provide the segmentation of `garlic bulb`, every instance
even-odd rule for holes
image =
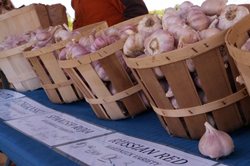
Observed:
[[[150,55],[155,55],[163,53],[169,51],[174,50],[174,38],[173,34],[166,30],[160,29],[153,33],[148,37],[145,39],[144,46],[147,51],[149,54]]]
[[[121,38],[121,39],[126,37],[132,32],[137,33],[137,30],[135,26],[131,24],[127,24],[125,25],[120,28],[119,29],[118,33],[120,38]]]
[[[175,8],[171,7],[170,7],[166,9],[165,10],[163,14],[161,19],[164,20],[169,16],[179,16],[177,10]]]
[[[181,4],[180,5],[177,10],[177,11],[179,15],[182,19],[186,19],[187,18],[187,14],[189,10],[191,7],[192,5],[193,7],[193,3],[189,1],[185,1]]]
[[[208,28],[201,31],[198,31],[199,37],[200,35],[201,40],[208,38],[222,31],[216,27],[216,26],[219,21],[218,19],[215,19],[209,26]]]
[[[206,29],[215,18],[217,18],[217,16],[216,15],[212,17],[211,18],[205,15],[202,11],[195,9],[190,9],[188,12],[186,21],[188,25],[194,29],[194,30],[199,31]]]
[[[139,33],[135,33],[137,34],[133,34],[129,35],[129,36],[125,42],[123,47],[123,51],[126,56],[131,57],[136,57],[142,54],[144,54],[144,43],[145,37]]]
[[[246,51],[250,51],[250,38],[242,45],[241,49]]]
[[[185,24],[185,20],[181,19],[180,16],[172,15],[168,16],[167,18],[163,19],[162,20],[162,26],[164,30],[168,30],[169,26],[174,25],[172,24],[177,24],[182,26],[183,25]]]
[[[207,15],[215,15],[219,16],[224,8],[226,7],[226,2],[227,4],[228,0],[206,0],[201,4],[201,8],[203,12]]]
[[[248,14],[249,14],[249,10],[245,7],[244,6],[240,6],[233,4],[229,5],[227,5],[223,10],[218,18],[219,18],[218,28],[222,30],[224,30],[232,26]]]
[[[205,122],[205,124],[206,130],[204,134],[201,138],[198,145],[200,153],[211,158],[216,158],[217,160],[221,157],[223,157],[227,156],[233,152],[234,150],[234,143],[232,138],[225,132],[218,130],[217,130],[211,126],[208,122]]]
[[[161,20],[158,16],[157,14],[152,14],[154,15],[148,15],[144,17],[143,17],[141,21],[139,21],[138,26],[137,28],[139,33],[140,33],[144,36],[147,37],[149,36],[154,32],[159,29],[162,29],[162,24]]]
[[[71,44],[68,48],[66,55],[66,59],[71,59],[78,58],[85,55],[89,54],[89,52],[82,46],[77,43],[76,43],[75,39],[72,39],[72,43]]]
[[[96,31],[94,28],[91,33],[88,35],[84,36],[78,40],[80,41],[77,43],[84,47],[90,52],[91,52],[91,48],[90,48],[93,43],[94,43],[96,36],[95,38],[96,32]]]
[[[67,39],[72,36],[72,33],[66,30],[65,31],[61,25],[58,25],[59,28],[58,29],[55,33],[54,35],[55,39],[55,42],[59,42]]]
[[[91,45],[90,48],[91,52],[94,52],[101,49],[102,48],[103,48],[117,41],[116,39],[106,35],[103,30],[99,31],[101,32],[101,36],[96,37],[94,41]]]
[[[179,41],[180,37],[182,37],[184,42],[187,44],[191,44],[196,42],[200,40],[199,34],[193,29],[189,26],[185,24],[181,26],[182,25],[174,24],[172,26],[171,24],[168,30],[170,33],[171,31],[172,35],[173,33],[176,40],[177,41]]]
[[[176,109],[180,108],[175,97],[171,97],[169,98],[172,105],[175,109]]]

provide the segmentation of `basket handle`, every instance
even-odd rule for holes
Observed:
[[[185,117],[197,115],[205,113],[218,109],[225,107],[238,101],[248,96],[249,96],[247,91],[246,88],[243,88],[243,89],[235,93],[223,98],[206,104],[188,108],[178,109],[165,109],[157,108],[152,102],[151,105],[152,107],[155,112],[160,115],[166,117]]]
[[[85,100],[90,104],[103,104],[116,101],[122,99],[131,95],[135,93],[136,93],[141,90],[141,86],[138,84],[134,86],[118,93],[113,95],[102,98],[94,99],[86,98],[85,96]]]

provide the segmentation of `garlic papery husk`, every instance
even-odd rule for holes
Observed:
[[[76,43],[75,39],[72,39],[72,45],[70,46],[69,47],[67,51],[66,58],[67,59],[71,59],[78,58],[85,55],[89,54],[89,52],[82,46],[77,43]]]
[[[250,51],[250,38],[242,45],[241,49],[245,51]]]
[[[144,42],[144,46],[147,51],[150,55],[155,55],[160,54],[165,52],[170,51],[175,49],[174,45],[175,41],[173,34],[166,30],[160,29],[153,33],[148,37],[146,38]]]
[[[244,78],[240,75],[236,77],[236,82],[237,82],[241,85],[245,84]]]
[[[164,74],[161,69],[160,67],[153,67],[152,69],[157,79],[159,80],[163,78],[164,78]],[[140,58],[150,56],[152,55],[146,54],[142,54],[138,56],[135,58]]]
[[[130,33],[131,32],[137,33],[137,30],[135,26],[131,24],[127,24],[125,25],[120,28],[119,29],[119,35],[121,39],[127,37]]]
[[[116,38],[118,41],[120,39],[119,30],[118,28],[113,27],[109,27],[106,33],[107,35],[108,36]]]
[[[170,8],[166,8],[163,14],[161,19],[163,20],[167,18],[169,16],[174,16],[172,15],[176,16],[180,16],[179,15],[176,9],[172,7],[168,7]]]
[[[190,9],[188,13],[186,21],[188,25],[194,29],[194,30],[199,31],[203,30],[209,27],[210,23],[215,19],[218,17],[216,15],[211,18],[205,15],[202,11],[195,9]]]
[[[141,21],[139,21],[138,26],[137,28],[139,33],[140,33],[144,36],[147,37],[149,36],[154,32],[159,29],[162,29],[162,24],[161,20],[158,16],[157,14],[152,14],[154,15],[148,15],[144,17],[143,17]]]
[[[204,156],[208,156],[208,157],[217,159],[217,160],[222,157],[228,156],[230,154],[234,151],[234,144],[233,140],[226,132],[218,130],[214,128],[207,122],[204,123],[206,130],[204,134],[201,138],[198,145],[199,149],[199,150]]]
[[[200,35],[201,40],[208,38],[222,31],[216,27],[217,24],[219,20],[217,19],[215,19],[210,25],[208,28],[201,31],[198,31],[199,37]]]
[[[57,25],[59,26],[59,29],[55,32],[54,37],[55,37],[55,41],[56,43],[67,39],[72,36],[72,33],[68,31],[63,29],[61,25]]]
[[[104,81],[110,81],[110,80],[102,66],[101,66],[99,61],[93,61],[91,64],[96,72],[97,72],[98,76]]]
[[[137,34],[133,34],[129,35],[129,36],[126,40],[123,47],[123,51],[126,56],[131,57],[136,57],[142,54],[144,54],[144,48],[145,50],[144,43],[145,37],[139,33],[135,33]]]
[[[207,15],[215,15],[219,16],[224,8],[225,8],[226,4],[229,1],[227,0],[206,0],[201,4],[201,8],[203,12]]]
[[[192,59],[191,58],[187,58],[186,60],[185,58],[185,62],[187,67],[190,73],[191,72],[195,72],[196,70]],[[186,46],[191,45],[184,42],[186,41],[184,41],[182,35],[179,40],[178,46],[177,47],[178,49],[183,48]]]
[[[185,24],[185,20],[182,19],[182,17],[181,19],[179,15],[175,16],[177,15],[169,15],[171,16],[166,17],[168,18],[162,19],[162,26],[164,30],[168,30],[169,26],[170,26],[174,24],[184,25]]]
[[[223,10],[218,18],[219,18],[218,28],[222,30],[224,30],[232,26],[248,14],[249,14],[249,10],[245,7],[244,6],[240,6],[233,4],[229,5],[227,5]]]
[[[174,24],[172,26],[171,24],[168,30],[170,32],[173,34],[174,34],[174,36],[177,42],[179,41],[180,37],[182,37],[183,41],[187,44],[191,44],[196,42],[200,40],[199,34],[192,28],[185,24],[184,25]]]
[[[44,30],[38,27],[36,30],[37,31],[36,34],[36,38],[38,41],[42,41],[46,40],[54,35],[54,34],[59,27],[57,26],[54,27],[50,26],[48,30]]]
[[[99,31],[101,32],[101,36],[96,37],[94,41],[90,47],[91,52],[94,52],[111,44],[117,41],[116,39],[106,35],[103,30]]]
[[[181,3],[177,10],[177,11],[179,15],[182,19],[186,19],[187,17],[188,12],[191,7],[192,5],[193,7],[193,3],[189,1],[183,1],[185,2]]]
[[[80,38],[78,44],[79,44],[84,47],[90,52],[91,52],[91,48],[90,48],[93,43],[94,43],[96,36],[95,38],[96,32],[96,31],[94,28],[91,33],[89,34],[91,35],[82,36],[84,37]]]

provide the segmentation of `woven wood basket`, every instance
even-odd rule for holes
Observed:
[[[23,57],[22,52],[26,48],[31,46],[35,42],[31,42],[15,48],[9,50],[1,51],[0,54],[0,63],[1,69],[4,73],[9,83],[11,83],[15,90],[22,92],[33,90],[41,88],[41,85],[39,80],[36,74],[27,60]]]
[[[225,37],[226,44],[228,48],[230,54],[234,60],[237,67],[240,72],[240,74],[243,78],[244,79],[244,83],[249,93],[250,93],[250,52],[242,50],[241,48],[246,41],[250,38],[250,14],[249,14],[229,29]]]
[[[82,31],[82,33],[76,36],[69,38],[66,40],[53,44],[52,45],[35,50],[31,50],[32,48],[31,46],[23,51],[23,56],[29,61],[40,80],[41,84],[47,95],[50,100],[54,103],[68,103],[79,100],[84,99],[83,95],[75,85],[74,83],[62,68],[59,66],[58,61],[55,57],[54,53],[56,52],[59,53],[65,47],[67,43],[71,41],[72,38],[79,39],[83,36],[90,33],[94,27],[98,32],[100,29],[104,29],[108,27],[106,22],[104,21],[79,28],[78,30]]]
[[[86,100],[91,106],[96,115],[101,119],[110,120],[117,120],[132,117],[143,112],[147,110],[147,108],[144,104],[140,95],[141,88],[139,84],[135,85],[125,70],[118,58],[115,54],[117,51],[122,50],[126,37],[112,44],[93,53],[83,56],[79,58],[68,60],[63,60],[59,61],[59,65],[68,73],[73,80],[84,95]],[[112,95],[107,87],[105,82],[100,78],[92,66],[91,63],[96,61],[99,61],[104,70],[109,78],[111,83],[113,84],[117,92],[116,94]],[[137,25],[138,23],[144,16],[140,16],[135,18],[134,18],[115,25],[113,26],[118,28],[128,24]],[[125,107],[125,109],[121,109],[120,104],[122,103]]]
[[[28,30],[30,30],[35,31],[37,27],[47,28],[50,26],[50,22],[49,17],[47,13],[46,6],[41,4],[32,4],[19,9],[13,9],[13,10],[6,13],[0,15],[0,28],[1,26],[0,35],[0,41],[2,41],[6,36],[15,35],[23,33]]]
[[[232,78],[235,78],[239,73],[232,58],[228,55],[229,61],[227,68],[226,68],[222,58],[223,55],[227,55],[229,54],[224,40],[227,30],[224,30],[216,35],[180,49],[168,52],[158,55],[140,58],[129,58],[124,55],[124,59],[129,67],[131,68],[137,80],[142,87],[154,110],[157,114],[163,126],[168,132],[171,135],[184,138],[193,139],[198,139],[204,134],[205,130],[204,123],[207,121],[216,123],[213,125],[218,129],[226,132],[230,132],[237,129],[250,122],[250,99],[244,86],[238,86]],[[172,90],[179,107],[175,109],[168,98],[166,97],[166,93],[161,86],[153,71],[154,67],[159,67],[164,74],[164,76]],[[188,58],[192,59],[198,75],[201,81],[202,87],[207,99],[207,103],[203,105],[192,77],[187,67],[186,62]]]

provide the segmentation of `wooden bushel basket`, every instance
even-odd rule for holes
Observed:
[[[242,50],[241,48],[248,38],[250,38],[250,14],[249,14],[241,20],[228,30],[228,31],[225,37],[226,44],[228,48],[230,55],[235,61],[235,63],[240,73],[244,80],[244,83],[249,93],[250,93],[250,52]]]
[[[63,60],[59,61],[59,65],[68,73],[73,80],[84,95],[85,99],[91,106],[96,115],[101,119],[110,120],[117,120],[132,117],[143,112],[147,110],[147,108],[144,104],[141,97],[138,92],[142,90],[139,84],[135,85],[125,70],[117,56],[115,54],[117,51],[122,50],[126,37],[112,44],[93,53],[83,56],[79,58],[68,60]],[[98,75],[90,63],[95,61],[99,61],[117,92],[116,94],[112,95],[107,87],[104,82]],[[141,16],[134,18],[115,25],[113,26],[119,28],[127,24],[138,25],[139,21],[145,16]],[[125,106],[125,110],[120,108],[119,104],[121,103]]]
[[[17,47],[9,50],[5,50],[0,52],[0,65],[1,69],[4,73],[9,83],[11,83],[14,88],[18,91],[23,92],[36,89],[41,88],[41,85],[39,80],[36,74],[27,60],[23,57],[22,52],[26,48],[31,46],[35,42],[31,42]]]
[[[228,56],[229,60],[228,67],[226,68],[222,58],[224,54],[228,55],[227,47],[225,45],[225,40],[224,40],[227,30],[224,30],[216,35],[180,49],[175,50],[158,55],[140,58],[129,58],[124,55],[124,59],[134,74],[137,80],[142,87],[154,110],[157,114],[163,126],[168,132],[171,135],[184,138],[193,139],[199,139],[204,134],[205,130],[204,123],[212,118],[215,123],[215,127],[220,130],[227,132],[230,132],[237,129],[250,122],[250,99],[246,89],[242,86],[238,86],[234,78],[239,75],[239,73],[232,58]],[[180,108],[175,109],[165,94],[166,93],[161,86],[153,71],[153,67],[159,67],[164,74],[164,76],[172,90],[175,98]],[[200,99],[195,85],[186,64],[186,59],[192,59],[207,99],[207,103],[203,105]]]
[[[98,31],[101,29],[104,29],[108,27],[106,21],[93,24],[76,29],[82,31],[82,33],[73,37],[67,39],[63,41],[53,44],[52,45],[35,50],[31,50],[33,47],[26,48],[23,52],[24,57],[29,61],[39,78],[43,88],[45,91],[49,99],[54,103],[68,103],[80,100],[84,98],[83,94],[79,90],[74,83],[66,73],[59,65],[57,60],[53,52],[61,53],[60,52],[72,38],[80,39],[83,36],[90,33],[94,28]]]

